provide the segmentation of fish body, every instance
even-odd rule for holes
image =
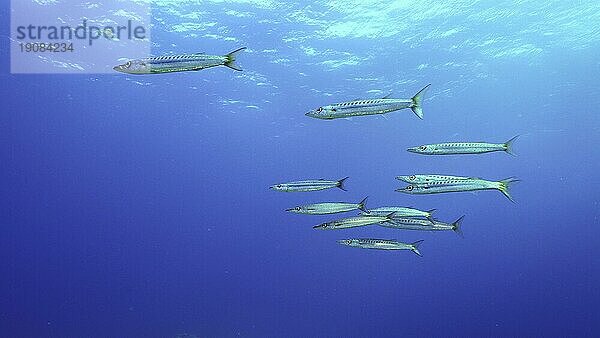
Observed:
[[[363,212],[362,215],[387,215],[394,212],[394,218],[403,217],[420,217],[425,218],[429,220],[428,222],[433,222],[432,215],[435,209],[424,211],[412,208],[404,207],[378,207],[380,208],[370,209]]]
[[[393,221],[393,214],[384,216],[359,216],[340,219],[320,224],[313,227],[315,229],[331,230],[357,227]]]
[[[197,71],[218,66],[225,66],[241,72],[241,68],[235,63],[237,55],[247,47],[243,47],[225,55],[208,55],[203,53],[163,56],[132,60],[112,68],[119,72],[136,75],[155,74],[190,71]]]
[[[516,136],[504,143],[469,142],[453,142],[447,143],[429,144],[408,148],[407,151],[420,154],[433,155],[443,155],[466,154],[479,154],[499,151],[503,151],[513,155],[512,146],[518,136]]]
[[[429,84],[422,89],[411,99],[393,99],[389,98],[356,100],[323,106],[308,112],[305,115],[313,118],[330,120],[331,119],[345,118],[357,116],[361,116],[381,114],[385,114],[394,111],[409,108],[420,118],[423,119],[422,103],[424,94],[430,86]]]
[[[357,203],[331,202],[311,204],[301,206],[297,206],[293,208],[288,209],[285,211],[301,214],[319,215],[346,212],[354,210],[362,210],[366,212],[365,205],[367,198],[364,198],[361,202]]]
[[[344,182],[348,177],[343,178],[343,179],[336,181],[320,179],[318,180],[306,180],[283,183],[276,184],[271,186],[270,189],[277,191],[288,192],[306,192],[323,190],[333,188],[339,188],[345,191]]]
[[[461,223],[465,216],[459,217],[459,219],[452,223],[447,223],[439,221],[435,221],[431,222],[426,220],[411,218],[396,218],[391,222],[380,223],[379,225],[385,227],[397,229],[411,230],[428,231],[446,231],[451,230],[462,236]]]
[[[396,176],[396,179],[407,183],[414,184],[427,184],[433,182],[445,181],[462,180],[477,179],[473,177],[454,176],[446,175],[438,175],[422,174],[420,175],[409,175],[411,176],[406,175]]]
[[[338,240],[338,243],[345,246],[361,248],[366,249],[389,250],[409,250],[420,256],[419,246],[424,240],[417,241],[413,243],[405,243],[394,240],[376,239],[360,238],[362,239],[348,239]]]
[[[400,189],[396,189],[395,191],[410,194],[430,194],[454,192],[460,192],[484,190],[498,190],[504,194],[510,201],[514,202],[509,189],[511,184],[520,181],[517,179],[512,177],[499,181],[490,181],[477,178],[444,180],[431,182],[424,184],[412,184]]]

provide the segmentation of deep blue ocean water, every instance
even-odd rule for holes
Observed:
[[[599,190],[600,100],[600,6],[594,1],[571,3],[560,1],[439,2],[323,1],[304,3],[229,0],[200,2],[153,1],[153,52],[223,54],[242,46],[249,47],[239,58],[241,74],[224,67],[195,72],[151,76],[107,75],[10,75],[6,36],[1,47],[0,184],[2,232],[0,239],[0,337],[173,337],[184,333],[200,337],[545,336],[591,337],[600,335]],[[426,233],[371,227],[334,231],[314,231],[311,226],[337,217],[287,214],[285,208],[321,201],[357,201],[369,195],[368,206],[400,205],[437,210],[437,217],[450,222],[464,214],[464,240],[452,232]],[[513,190],[515,205],[496,191],[418,196],[393,192],[401,185],[394,176],[415,173],[438,173],[500,179],[514,175],[522,180]],[[426,83],[432,84],[424,105],[424,121],[405,110],[379,116],[326,121],[307,118],[304,113],[321,105],[359,98],[410,97]],[[407,153],[407,146],[450,141],[505,141],[518,134],[514,157],[500,153],[471,156],[432,157]],[[391,238],[406,242],[423,239],[421,258],[411,253],[362,250],[340,246],[335,240],[356,237]],[[339,179],[349,175],[346,193],[338,189],[320,192],[288,194],[268,190],[274,183],[311,178]],[[0,20],[8,23],[9,5],[1,4]]]

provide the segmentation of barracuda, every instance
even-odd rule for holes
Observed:
[[[448,223],[437,221],[435,221],[432,223],[426,220],[410,218],[396,218],[391,222],[380,223],[379,225],[385,227],[397,229],[411,230],[428,231],[444,231],[451,230],[463,237],[461,227],[461,223],[465,216],[462,216],[453,223]]]
[[[437,209],[433,209],[426,211],[422,211],[417,209],[405,207],[378,207],[380,208],[370,209],[362,213],[362,215],[368,215],[366,216],[375,215],[387,215],[394,212],[394,217],[422,217],[428,219],[428,224],[434,221],[432,217],[432,213]]]
[[[394,240],[376,239],[371,239],[364,238],[360,239],[348,239],[338,240],[337,242],[342,245],[366,249],[389,250],[409,250],[413,252],[419,256],[422,256],[419,250],[419,246],[424,240],[420,240],[412,243],[405,243]]]
[[[512,177],[499,181],[491,181],[480,179],[454,180],[432,182],[425,184],[413,184],[397,190],[395,191],[410,194],[430,194],[454,192],[460,192],[484,190],[498,190],[504,194],[511,202],[514,202],[509,190],[511,184],[520,181],[517,179]]]
[[[360,216],[340,219],[320,224],[313,227],[315,229],[332,230],[350,228],[363,226],[393,221],[394,213],[384,216]]]
[[[322,190],[333,188],[338,188],[345,191],[344,182],[350,177],[346,177],[340,180],[334,181],[321,179],[317,180],[307,180],[290,182],[286,183],[282,183],[271,186],[270,189],[277,191],[288,192],[306,192]]]
[[[414,184],[425,184],[433,182],[446,181],[456,181],[461,180],[478,179],[474,177],[451,176],[449,175],[437,175],[423,174],[421,175],[400,176],[396,176],[396,179],[407,183]]]
[[[320,203],[298,206],[286,210],[286,211],[301,214],[319,215],[346,212],[359,209],[366,212],[365,205],[367,198],[366,196],[361,202],[357,203],[331,202]]]
[[[329,105],[320,107],[310,111],[304,115],[319,119],[331,119],[380,114],[384,114],[401,109],[410,108],[421,120],[423,117],[422,105],[423,97],[430,85],[430,83],[422,89],[411,99],[392,99],[385,97],[381,99],[363,100],[357,100]]]
[[[499,151],[503,151],[514,156],[516,156],[512,150],[513,142],[519,137],[516,136],[504,143],[499,144],[480,142],[462,142],[444,143],[423,145],[416,147],[408,148],[407,151],[414,153],[430,155],[443,155],[466,154],[479,154]]]
[[[218,66],[225,66],[238,71],[242,70],[235,62],[237,57],[240,52],[246,49],[245,46],[225,55],[207,55],[203,53],[154,57],[129,61],[121,65],[112,68],[119,72],[137,75],[167,73],[189,71],[197,71]]]

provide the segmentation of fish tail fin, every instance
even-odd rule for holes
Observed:
[[[435,209],[431,209],[426,211],[428,214],[428,216],[426,217],[430,222],[434,223],[435,220],[433,219],[432,214],[433,213],[437,210]]]
[[[423,88],[416,94],[412,98],[412,104],[411,109],[415,115],[416,115],[421,119],[423,119],[423,114],[422,105],[423,97],[425,93],[431,84],[428,84]]]
[[[239,53],[246,49],[246,47],[242,47],[240,48],[235,50],[229,53],[225,56],[227,59],[224,64],[226,66],[237,71],[242,71],[242,69],[235,62],[237,57]]]
[[[452,230],[457,233],[460,237],[464,238],[463,232],[462,232],[461,228],[461,224],[465,216],[464,215],[462,216],[454,222],[452,224]]]
[[[414,242],[410,244],[411,248],[411,251],[415,253],[417,255],[421,257],[422,257],[422,255],[419,250],[419,247],[423,240],[419,240],[419,241]]]
[[[366,202],[368,198],[368,196],[366,197],[361,201],[360,201],[358,205],[358,209],[364,212],[367,212],[366,206]]]
[[[337,182],[337,187],[344,191],[347,191],[344,185],[345,180],[346,180],[350,177],[346,177],[342,179]]]
[[[520,136],[518,135],[516,136],[515,136],[509,140],[504,144],[505,148],[505,152],[513,156],[518,156],[514,153],[513,148],[513,144],[515,140]]]
[[[498,188],[511,202],[515,203],[515,202],[510,193],[510,186],[513,182],[514,183],[521,181],[515,177],[511,177],[501,180],[499,183],[499,188]]]
[[[392,212],[385,216],[387,219],[388,220],[384,222],[393,222],[394,220],[394,218],[397,213],[398,212]]]

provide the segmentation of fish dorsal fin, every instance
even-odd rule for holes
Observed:
[[[383,97],[382,98],[382,99],[386,99],[391,98],[389,97],[393,94],[391,93],[388,94]]]

